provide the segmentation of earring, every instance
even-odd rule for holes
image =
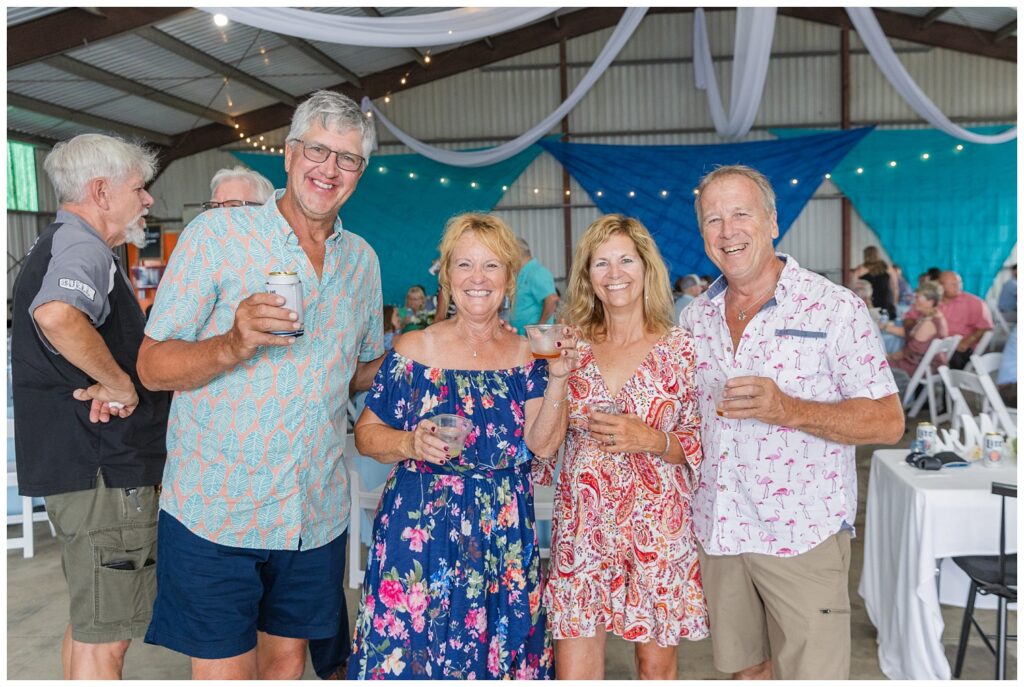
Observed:
[[[507,294],[504,296],[502,308],[506,310],[510,309],[510,299],[508,295]]]

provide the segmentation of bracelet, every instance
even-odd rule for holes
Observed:
[[[547,396],[546,389],[543,395],[544,399],[549,401],[554,409],[558,409],[561,404],[567,400],[568,396],[568,390],[566,390],[566,393],[561,400],[555,401]]]
[[[660,458],[664,458],[669,454],[671,446],[670,441],[670,435],[667,431],[663,431],[665,438],[665,448],[659,456]]]

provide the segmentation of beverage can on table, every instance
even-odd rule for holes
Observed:
[[[916,433],[916,439],[924,442],[924,449],[926,454],[931,454],[937,439],[937,428],[931,423],[926,421],[918,423]]]
[[[983,448],[983,461],[986,466],[997,467],[1001,464],[1002,455],[1004,447],[1004,440],[1002,435],[998,433],[986,433],[984,437]]]
[[[266,283],[266,292],[279,295],[285,298],[285,303],[281,306],[297,313],[299,326],[298,330],[269,332],[278,336],[293,336],[298,337],[304,335],[302,288],[301,282],[295,272],[271,272]]]

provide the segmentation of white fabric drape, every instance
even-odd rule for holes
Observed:
[[[847,11],[860,37],[882,72],[893,86],[914,110],[932,125],[951,136],[973,143],[984,144],[997,144],[1016,139],[1018,128],[1014,127],[1002,133],[988,136],[976,134],[961,127],[949,120],[919,87],[902,65],[881,28],[871,8],[867,7],[846,7]]]
[[[363,97],[362,104],[364,111],[369,111],[403,143],[417,153],[441,163],[461,167],[481,167],[503,161],[524,150],[550,131],[560,120],[574,108],[601,76],[629,39],[645,15],[647,8],[627,8],[616,29],[590,69],[566,100],[546,118],[517,138],[499,146],[479,151],[451,151],[424,144],[401,130],[381,113],[370,99]]]
[[[418,15],[383,17],[358,17],[328,14],[308,10],[289,8],[209,8],[197,8],[213,14],[223,14],[231,20],[265,30],[305,39],[348,45],[390,48],[417,48],[468,42],[509,31],[538,20],[555,12],[557,7],[526,8],[470,7]]]
[[[706,90],[710,112],[717,134],[732,140],[745,136],[752,126],[760,106],[769,60],[775,24],[776,8],[740,8],[737,12],[735,39],[735,51],[731,84],[730,113],[726,115],[721,99],[711,57],[704,12],[702,8],[695,9],[694,26],[694,68],[696,89]]]

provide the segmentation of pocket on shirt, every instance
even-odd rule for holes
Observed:
[[[765,363],[780,389],[786,394],[801,398],[819,398],[828,394],[831,383],[831,363],[828,359],[827,334],[822,331],[797,329],[778,329],[774,341],[774,346],[769,348],[769,356]]]

